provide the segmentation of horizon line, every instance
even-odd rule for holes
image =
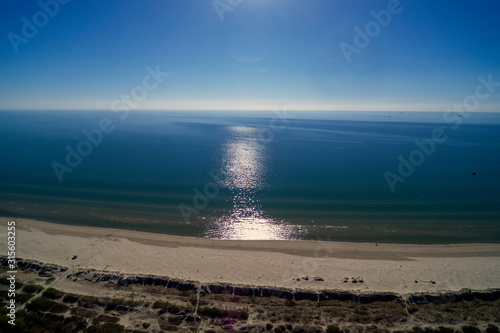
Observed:
[[[284,111],[303,112],[402,112],[446,112],[450,111],[455,112],[459,111],[445,110],[388,110],[350,109],[290,109],[285,106]],[[128,111],[203,111],[225,111],[232,112],[230,111],[239,112],[270,112],[280,110],[276,107],[267,109],[229,109],[225,108],[189,109],[173,109],[167,108],[163,109],[155,108],[132,108]],[[114,109],[108,108],[0,108],[0,111],[109,111]],[[489,111],[483,110],[481,111],[471,111],[466,113],[500,113],[500,110],[491,110]]]

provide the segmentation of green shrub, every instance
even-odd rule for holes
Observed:
[[[172,316],[167,319],[168,323],[173,325],[175,326],[179,326],[183,321],[185,317],[186,316],[180,315],[178,316]]]
[[[142,326],[144,329],[148,329],[146,328],[150,327],[150,323],[144,322],[143,324],[142,322]]]
[[[97,325],[93,325],[88,328],[87,328],[86,332],[89,333],[100,333],[104,332],[109,333],[119,333],[124,332],[125,328],[122,325],[114,323],[105,323],[103,324]]]
[[[98,298],[94,296],[92,296],[80,295],[80,300],[83,302],[94,303],[98,301]]]
[[[466,326],[463,326],[462,329],[463,333],[481,333],[481,330],[478,328],[474,326],[470,325]]]
[[[234,318],[236,318],[240,320],[247,320],[249,316],[249,314],[247,311],[241,310],[229,310],[228,313],[227,317]]]
[[[202,307],[198,312],[202,315],[204,315],[210,317],[225,317],[227,313],[224,309],[222,309],[214,307]]]
[[[61,313],[65,312],[69,310],[69,307],[66,305],[58,303],[48,299],[40,298],[38,298],[33,300],[25,307],[29,311],[36,312],[36,311],[56,313]]]
[[[100,298],[95,298],[94,296],[94,300],[92,300],[93,304],[100,306],[108,307],[113,309],[119,306],[130,307],[136,307],[141,305],[145,302],[141,300],[135,300],[132,298],[112,298],[108,297]],[[80,299],[84,300],[84,296]]]
[[[87,327],[87,321],[85,318],[77,316],[67,316],[69,317],[65,317],[64,321],[65,331],[63,332],[80,332]]]
[[[152,306],[153,309],[166,308],[170,305],[169,304],[168,301],[162,301],[158,300],[154,302]]]
[[[140,305],[144,304],[144,301],[142,300],[135,300],[131,298],[129,299],[123,299],[115,300],[115,302],[116,302],[120,305],[128,307],[132,307],[132,308],[140,306]]]
[[[454,333],[455,331],[454,329],[441,326],[435,329],[430,327],[427,327],[424,329],[418,326],[417,326],[413,328],[411,332],[414,333]]]
[[[328,333],[339,333],[341,332],[339,326],[332,324],[331,324],[327,326],[326,331]]]
[[[119,322],[119,318],[114,316],[110,316],[101,314],[102,315],[98,315],[93,321],[93,323],[115,323]]]
[[[83,308],[75,307],[76,308],[71,308],[70,312],[75,315],[80,316],[87,318],[89,318],[96,317],[98,314],[98,312],[93,310]]]
[[[66,294],[63,299],[62,301],[65,303],[74,303],[78,301],[79,299],[80,298],[76,295],[72,294]]]
[[[33,294],[24,294],[20,293],[22,294],[16,294],[15,300],[19,303],[24,303],[26,302],[33,297]]]
[[[489,324],[486,330],[486,333],[500,333],[500,332],[499,328],[495,325]]]
[[[37,293],[43,290],[44,288],[40,286],[36,285],[25,285],[22,289],[23,292],[28,293]]]
[[[227,301],[230,302],[239,303],[240,301],[240,297],[238,296],[232,296],[228,297]]]
[[[214,318],[223,318],[227,317],[234,318],[242,320],[247,320],[249,316],[248,312],[243,310],[227,310],[215,307],[202,307],[198,312],[202,315]]]
[[[15,327],[7,323],[8,317],[0,316],[0,332],[24,333],[29,332],[65,332],[64,316],[54,315],[50,314],[30,313],[20,311],[16,314]]]
[[[42,297],[53,300],[62,298],[63,295],[64,297],[64,293],[53,288],[48,288],[42,293]]]

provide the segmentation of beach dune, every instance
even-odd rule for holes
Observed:
[[[199,239],[116,229],[88,227],[56,224],[26,219],[0,218],[1,224],[7,226],[7,221],[16,220],[17,257],[79,269],[86,268],[131,274],[148,274],[197,281],[201,283],[228,283],[242,285],[265,286],[295,289],[321,290],[330,289],[363,292],[394,292],[402,295],[423,292],[446,292],[466,289],[481,290],[500,288],[500,244],[411,245],[306,241],[248,241]],[[7,239],[3,236],[0,240],[0,248],[7,249]]]

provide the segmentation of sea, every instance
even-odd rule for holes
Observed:
[[[500,239],[500,113],[406,112],[293,112],[282,109],[266,112],[221,111],[37,110],[0,110],[0,217],[28,218],[64,224],[117,228],[193,237],[218,239],[313,240],[392,243],[440,244],[451,243],[498,243]]]

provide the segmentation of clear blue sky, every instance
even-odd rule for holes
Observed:
[[[18,45],[18,54],[12,46],[10,32],[22,37],[23,16],[33,23],[33,16],[42,9],[36,1],[2,1],[0,16],[1,44],[0,49],[0,109],[43,108],[108,109],[113,101],[142,83],[147,66],[157,67],[170,75],[139,104],[137,109],[267,109],[284,106],[290,109],[373,110],[443,110],[474,93],[478,76],[491,74],[494,81],[500,81],[500,1],[476,1],[400,0],[400,13],[391,15],[391,22],[380,29],[367,46],[352,54],[348,63],[339,45],[344,42],[354,46],[355,25],[364,30],[366,24],[374,19],[370,12],[386,9],[391,1],[327,0],[218,0],[220,5],[231,1],[234,6],[220,16],[211,0],[131,0],[115,1],[93,0],[72,0],[60,7],[57,14],[38,30],[37,35]],[[500,111],[500,87],[494,94],[480,104],[479,111]]]

